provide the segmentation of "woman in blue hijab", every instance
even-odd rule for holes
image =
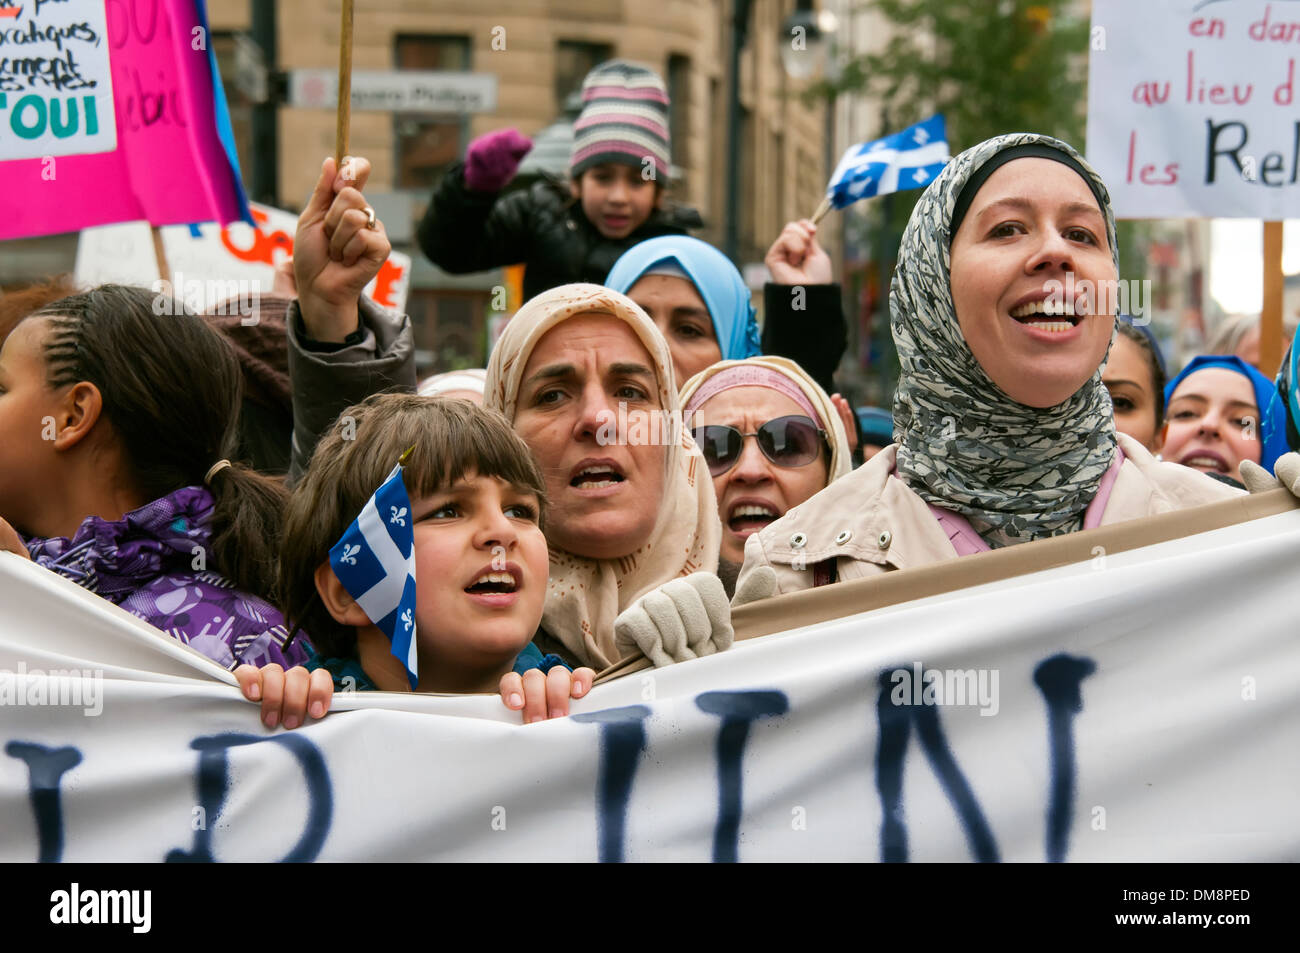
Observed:
[[[1161,456],[1166,460],[1193,467],[1211,475],[1238,481],[1241,461],[1250,460],[1272,472],[1277,457],[1288,451],[1283,424],[1271,407],[1274,385],[1261,373],[1236,356],[1204,355],[1193,358],[1165,387],[1166,417],[1161,437]]]
[[[720,360],[738,360],[761,354],[755,310],[742,276],[726,256],[707,243],[691,237],[674,235],[655,238],[636,244],[617,260],[605,281],[605,285],[628,296],[648,314],[670,344],[678,385]]]

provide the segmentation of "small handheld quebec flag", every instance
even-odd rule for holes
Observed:
[[[365,505],[361,513],[329,552],[330,565],[341,583],[370,619],[390,640],[392,654],[404,664],[412,690],[418,680],[414,614],[416,601],[413,522],[409,497],[402,476],[401,461]]]
[[[845,152],[833,174],[827,189],[827,197],[819,211],[844,208],[860,199],[927,186],[939,173],[949,158],[944,116],[940,114],[882,139],[853,146]]]

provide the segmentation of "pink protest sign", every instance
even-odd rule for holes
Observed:
[[[224,96],[216,78],[203,0],[0,0],[0,173],[0,240],[76,231],[89,226],[141,220],[157,225],[249,219],[247,202],[232,155]]]

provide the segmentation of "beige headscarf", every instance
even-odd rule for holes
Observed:
[[[707,467],[688,430],[679,426],[680,439],[666,447],[664,494],[656,524],[646,543],[628,556],[612,560],[597,560],[574,555],[550,546],[550,575],[542,626],[576,656],[576,660],[601,670],[619,659],[614,644],[614,621],[617,615],[640,596],[674,578],[701,571],[716,572],[721,533],[712,484]],[[513,423],[516,413],[519,389],[529,357],[542,336],[570,317],[593,312],[611,315],[630,324],[655,364],[660,406],[679,422],[680,414],[671,355],[666,341],[646,314],[628,298],[608,288],[590,284],[569,284],[550,290],[528,301],[506,326],[490,357],[484,406],[501,413]]]
[[[842,419],[828,395],[798,364],[785,358],[774,356],[758,356],[740,360],[721,361],[694,375],[682,388],[679,397],[682,408],[687,407],[694,396],[707,381],[724,371],[738,367],[755,367],[774,372],[789,380],[803,393],[816,412],[817,422],[829,437],[831,456],[828,468],[828,484],[851,470],[851,451]],[[764,386],[760,381],[749,386]]]

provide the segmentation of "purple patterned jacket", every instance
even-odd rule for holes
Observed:
[[[301,632],[287,649],[284,645],[287,634],[282,614],[262,598],[237,591],[226,578],[205,568],[209,553],[213,499],[206,487],[185,487],[129,513],[115,523],[93,516],[86,518],[71,541],[65,538],[30,539],[25,542],[33,561],[120,606],[229,669],[246,662],[259,667],[274,662],[287,668],[304,663],[309,653],[306,638]]]

